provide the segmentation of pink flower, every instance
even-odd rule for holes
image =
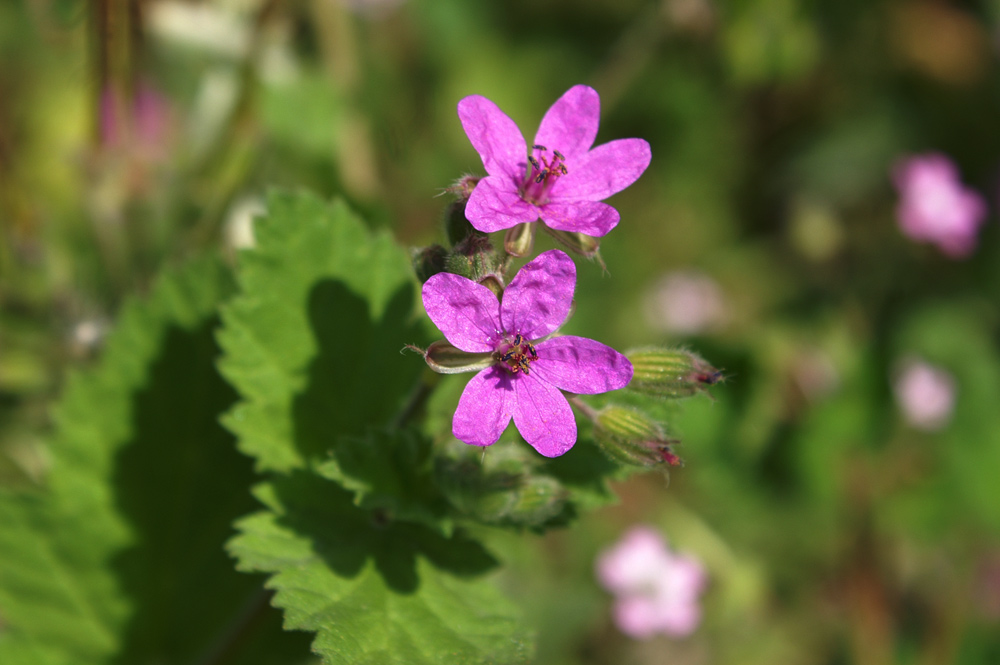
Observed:
[[[632,378],[632,366],[623,355],[599,342],[576,336],[551,336],[568,316],[575,286],[575,264],[563,251],[549,250],[522,267],[503,293],[502,302],[487,288],[457,274],[436,273],[423,285],[423,302],[428,315],[452,345],[462,351],[486,357],[486,367],[470,380],[460,399],[453,421],[453,435],[470,445],[488,446],[496,442],[512,418],[522,437],[540,453],[548,457],[561,456],[575,444],[577,431],[574,415],[561,390],[585,394],[600,393],[624,387]]]
[[[669,550],[663,537],[656,531],[647,527],[634,527],[613,547],[601,553],[596,564],[597,577],[602,585],[616,596],[614,611],[615,622],[623,633],[635,638],[645,639],[659,633],[675,636],[685,636],[694,631],[700,621],[701,613],[698,600],[706,585],[706,574],[701,562],[690,556],[675,554]]]
[[[153,161],[161,160],[168,155],[171,141],[171,112],[168,100],[151,84],[143,81],[129,100],[112,86],[105,87],[101,94],[99,107],[100,139],[105,146],[114,149],[127,148],[138,158]]]
[[[577,85],[568,90],[546,113],[535,136],[530,153],[517,125],[491,101],[479,95],[466,97],[458,103],[458,112],[463,128],[482,160],[488,176],[478,183],[467,204],[466,216],[476,229],[488,233],[541,219],[551,229],[603,237],[619,223],[618,211],[601,201],[629,186],[645,171],[651,160],[650,145],[643,139],[620,139],[591,148],[598,130],[600,105],[598,93],[588,86]]]
[[[726,299],[718,283],[708,275],[695,270],[680,270],[664,274],[647,293],[645,300],[645,312],[647,321],[655,330],[683,335],[697,335],[723,327],[729,317]]]
[[[978,231],[986,216],[986,203],[976,191],[962,187],[955,164],[946,155],[931,153],[910,158],[899,163],[894,170],[893,177],[901,198],[897,208],[897,217],[904,234],[914,240],[930,242],[937,245],[942,252],[953,258],[964,258],[974,250]]]
[[[896,400],[908,424],[915,428],[927,431],[936,431],[946,426],[950,420],[954,409],[957,391],[955,382],[951,374],[944,370],[919,359],[911,358],[904,362],[893,386]]]

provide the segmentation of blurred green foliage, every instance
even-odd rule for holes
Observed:
[[[623,220],[600,248],[609,272],[579,261],[578,308],[565,330],[625,347],[687,344],[727,375],[712,395],[659,406],[687,466],[614,484],[616,507],[602,479],[604,459],[584,441],[564,460],[528,463],[542,487],[557,478],[581,512],[574,528],[535,535],[486,530],[476,534],[505,565],[498,581],[525,611],[538,640],[537,663],[647,663],[986,664],[1000,661],[1000,498],[993,494],[1000,462],[1000,234],[992,211],[973,257],[957,262],[904,238],[894,220],[893,162],[909,153],[936,150],[955,158],[965,180],[995,204],[1000,145],[996,2],[750,0],[344,1],[204,0],[25,0],[0,3],[0,483],[9,520],[0,548],[34,558],[22,525],[39,520],[57,533],[64,518],[34,504],[42,487],[58,493],[65,441],[51,435],[50,406],[61,393],[94,411],[171,405],[171,391],[159,385],[190,347],[211,358],[211,338],[191,321],[147,359],[157,371],[114,401],[82,396],[67,370],[127,354],[102,344],[107,329],[130,330],[129,296],[147,294],[160,270],[200,252],[216,252],[254,288],[225,308],[227,353],[248,328],[307,364],[277,367],[228,354],[221,371],[248,399],[225,418],[260,469],[297,469],[318,461],[327,427],[318,406],[341,389],[327,375],[332,366],[362,375],[375,356],[430,337],[410,315],[405,256],[387,237],[415,246],[442,241],[440,190],[481,165],[459,125],[454,106],[465,94],[487,95],[531,135],[545,109],[570,85],[587,82],[602,95],[600,142],[634,135],[650,141],[654,161],[639,183],[611,199]],[[663,528],[673,547],[699,555],[711,573],[703,625],[688,639],[631,643],[610,624],[609,600],[592,579],[593,556],[637,521]],[[922,431],[906,421],[892,389],[903,362],[917,356],[951,373],[957,389],[954,413],[940,431]],[[155,642],[160,600],[137,581],[154,539],[132,545],[130,564],[92,584],[123,583],[130,600],[108,595],[100,620],[125,622],[125,603],[141,601],[126,652]],[[663,278],[680,270],[714,283],[719,307],[701,326],[682,328],[663,316]],[[269,485],[258,491],[270,508],[240,523],[280,538],[275,511],[311,492],[331,492],[330,520],[356,510],[345,495],[312,476],[302,486]],[[92,559],[151,533],[141,525],[160,519],[148,498],[126,506],[105,505],[89,518],[114,522],[111,541],[93,540]],[[318,220],[315,227],[252,224],[272,187],[313,190],[317,195],[278,203],[282,215]],[[445,431],[463,382],[446,376],[427,404],[426,432]],[[336,416],[348,430],[368,418],[387,419],[397,405],[371,406],[363,392],[339,395],[353,406]],[[275,573],[286,565],[243,535],[231,545],[244,568]],[[340,289],[343,262],[383,260],[385,281]],[[218,529],[204,547],[222,546],[226,521],[255,509],[243,490],[206,519]],[[0,599],[0,644],[15,631],[36,590]],[[394,382],[377,388],[401,402],[420,368],[417,356],[401,356]],[[271,428],[289,427],[295,409],[310,415],[295,450],[270,446]],[[337,195],[379,231],[341,224],[319,201]],[[239,253],[256,232],[299,254]],[[496,449],[485,470],[500,480],[512,461]],[[94,448],[125,442],[122,434],[93,432]],[[393,492],[361,485],[351,490],[374,502]],[[336,321],[324,306],[340,303],[358,317]],[[233,457],[228,474],[252,478],[245,459]],[[173,302],[166,286],[150,302]],[[390,319],[401,339],[379,332]],[[273,312],[271,320],[251,317],[254,308]],[[322,568],[321,584],[339,584]],[[327,471],[343,482],[347,467]]]

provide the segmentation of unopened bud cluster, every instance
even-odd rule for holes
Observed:
[[[444,191],[456,197],[446,208],[443,218],[444,233],[448,246],[437,244],[413,250],[413,268],[419,280],[425,282],[434,275],[443,272],[458,274],[485,286],[501,297],[505,285],[505,274],[511,257],[527,257],[532,255],[538,222],[520,223],[508,229],[504,236],[502,251],[494,247],[487,234],[476,230],[465,215],[466,205],[480,178],[466,174]],[[603,266],[599,251],[599,239],[582,233],[556,230],[543,225],[545,230],[566,248],[589,259],[595,259]]]
[[[696,354],[685,349],[671,349],[650,348],[632,351],[625,354],[633,365],[634,373],[628,388],[642,393],[671,398],[687,397],[706,390],[709,387],[724,380],[722,372],[712,366]]]
[[[415,250],[413,257],[414,270],[420,282],[425,282],[432,276],[441,272],[448,272],[460,275],[485,286],[500,297],[504,287],[505,258],[494,247],[487,234],[475,230],[464,214],[468,196],[475,184],[475,180],[467,176],[447,191],[457,194],[460,198],[449,205],[444,214],[443,225],[450,249],[438,244]]]
[[[491,452],[488,462],[484,465],[480,460],[478,450],[463,449],[453,445],[445,448],[445,454],[438,459],[435,466],[435,476],[439,486],[453,506],[466,515],[486,523],[530,528],[539,526],[556,517],[566,506],[567,492],[554,477],[533,473],[533,461],[522,448],[508,447]]]
[[[604,451],[613,459],[623,464],[648,467],[655,467],[665,463],[670,466],[677,466],[681,464],[680,458],[672,450],[679,442],[669,437],[660,424],[639,410],[623,406],[609,405],[594,414],[595,439]]]

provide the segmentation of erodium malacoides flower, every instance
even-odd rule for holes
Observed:
[[[893,177],[901,196],[896,213],[903,233],[914,240],[933,243],[950,258],[960,259],[969,256],[976,247],[979,230],[987,215],[986,203],[981,195],[961,183],[957,166],[951,159],[941,153],[929,153],[908,158],[895,165]]]
[[[597,394],[624,387],[632,379],[632,365],[622,354],[599,342],[582,337],[553,335],[570,313],[577,271],[570,257],[560,250],[549,250],[523,266],[504,291],[501,302],[491,290],[464,277],[450,273],[439,273],[426,280],[421,296],[428,315],[452,346],[470,356],[464,370],[480,369],[464,389],[453,420],[453,434],[459,439],[471,445],[487,446],[496,442],[512,419],[524,439],[545,457],[564,455],[576,442],[577,430],[574,414],[562,391],[581,394]],[[427,352],[429,364],[434,347]]]
[[[614,611],[615,624],[626,634],[637,639],[647,639],[659,633],[679,638],[692,633],[700,622],[701,612],[699,600],[707,581],[706,570],[699,560],[692,556],[672,552],[661,534],[652,528],[637,526],[628,531],[615,546],[601,553],[596,563],[596,571],[599,583],[616,596]]]
[[[551,230],[602,237],[619,223],[619,215],[616,209],[602,201],[632,184],[648,167],[651,157],[649,144],[644,139],[632,138],[615,140],[592,148],[599,124],[600,106],[598,93],[586,85],[576,85],[562,95],[544,115],[530,150],[515,123],[490,100],[478,95],[463,98],[458,105],[458,114],[465,132],[481,158],[488,176],[478,182],[467,203],[466,217],[477,230],[488,233],[532,223],[540,218]],[[530,225],[526,247],[530,247],[530,238],[534,227]]]

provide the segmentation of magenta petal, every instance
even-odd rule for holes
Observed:
[[[527,148],[523,137],[516,124],[491,101],[482,96],[474,95],[462,99],[458,105],[458,114],[464,130],[475,149],[479,154],[486,170],[490,175],[499,176],[503,175],[512,180],[523,178],[527,162]]]
[[[510,422],[515,404],[515,394],[510,373],[500,367],[491,367],[476,374],[468,383],[459,401],[453,420],[453,435],[469,445],[488,446],[496,442]]]
[[[517,190],[504,176],[490,176],[478,182],[467,203],[465,213],[467,218],[474,227],[481,232],[488,233],[512,227],[520,223],[537,221],[538,213],[536,207],[522,200]]]
[[[536,347],[538,358],[531,365],[532,374],[560,389],[579,394],[596,394],[618,389],[627,385],[633,376],[633,367],[627,358],[613,349],[597,341],[575,336],[559,336],[540,343]]]
[[[638,179],[650,164],[651,154],[649,143],[642,139],[633,138],[616,140],[598,146],[575,160],[567,160],[568,173],[560,178],[550,193],[551,201],[570,201],[577,200],[600,201],[626,188]]]
[[[567,452],[575,444],[577,433],[576,421],[567,400],[557,388],[535,377],[533,373],[519,375],[512,379],[515,397],[513,416],[515,425],[524,439],[541,454],[547,457],[557,457]]]
[[[422,288],[422,296],[424,307],[428,315],[450,343],[462,351],[477,353],[492,352],[500,335],[499,304],[495,294],[487,288],[461,276],[450,273],[439,273],[429,278]]]
[[[615,623],[624,634],[636,639],[647,639],[652,637],[661,629],[656,599],[642,595],[626,595],[616,599],[614,609]]]
[[[598,237],[604,236],[614,228],[620,220],[620,216],[616,209],[609,205],[598,201],[576,201],[574,202],[551,202],[539,208],[540,215],[545,224],[549,227],[556,230],[582,233],[586,235]]]
[[[534,143],[545,147],[550,150],[559,150],[568,161],[587,152],[593,144],[598,130],[600,111],[600,103],[598,93],[593,89],[584,85],[576,85],[563,94],[549,109],[540,124]]]
[[[520,334],[529,340],[541,338],[553,332],[565,321],[572,303],[576,274],[575,265],[566,253],[559,250],[549,250],[539,255],[521,268],[504,292],[501,305],[501,321],[504,330],[511,335]]]

